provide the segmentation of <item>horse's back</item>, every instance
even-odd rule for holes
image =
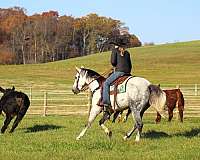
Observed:
[[[11,93],[9,93],[11,94],[5,97],[4,98],[3,108],[4,112],[12,113],[15,112],[19,112],[21,109],[26,110],[28,109],[30,105],[30,101],[28,96],[25,93],[21,92],[15,91]]]
[[[137,101],[139,99],[141,100],[142,99],[147,96],[148,96],[149,93],[148,88],[149,84],[150,86],[150,82],[144,78],[140,77],[132,77],[127,83],[127,96],[133,100]]]
[[[145,91],[147,87],[148,89],[148,87],[151,83],[146,79],[141,77],[133,77],[128,81],[127,86],[128,84],[137,87],[135,88],[145,89]]]
[[[175,107],[175,106],[178,101],[178,106],[182,106],[183,109],[184,107],[184,98],[182,92],[181,93],[180,89],[172,89],[168,90],[163,90],[166,94],[166,95],[168,106],[172,106],[171,105]]]

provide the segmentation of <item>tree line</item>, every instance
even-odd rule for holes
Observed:
[[[5,9],[0,8],[0,64],[18,64],[39,63],[43,63],[66,59],[74,57],[83,56],[95,53],[102,51],[110,50],[110,45],[106,45],[106,42],[123,34],[126,38],[128,43],[128,47],[136,47],[141,46],[141,42],[139,40],[134,34],[130,34],[127,27],[124,27],[125,24],[118,20],[106,17],[100,16],[94,13],[89,14],[85,16],[78,18],[71,16],[59,16],[59,13],[56,11],[52,11],[44,12],[40,14],[35,14],[30,16],[26,15],[26,11],[24,8],[16,7]]]

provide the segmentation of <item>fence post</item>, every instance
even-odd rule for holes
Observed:
[[[32,86],[30,86],[29,96],[30,100],[30,104],[32,105]]]
[[[198,94],[198,86],[199,85],[195,84],[195,96],[199,95]]]
[[[44,95],[44,105],[43,116],[46,116],[47,114],[47,92],[45,90]]]
[[[88,90],[88,95],[87,93],[88,99],[88,118],[89,116],[92,105],[92,94],[90,90]]]

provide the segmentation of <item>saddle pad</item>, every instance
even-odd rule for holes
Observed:
[[[118,85],[117,88],[117,94],[124,93],[126,92],[126,89],[127,81],[131,78],[133,77],[131,76],[127,78],[123,83]],[[113,86],[110,86],[110,93],[111,95],[114,94],[115,90],[115,85],[111,85]]]

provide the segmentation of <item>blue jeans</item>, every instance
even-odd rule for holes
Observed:
[[[106,105],[111,105],[110,98],[110,87],[111,83],[119,77],[124,75],[124,72],[123,72],[115,71],[117,72],[113,72],[106,80],[103,85],[103,104]]]

